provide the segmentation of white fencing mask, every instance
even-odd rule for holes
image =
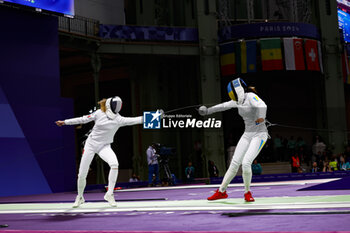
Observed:
[[[237,79],[230,81],[227,87],[228,94],[233,101],[237,101],[238,104],[242,104],[244,100],[245,89],[247,86],[245,82],[242,79],[238,78]]]
[[[117,116],[117,113],[121,110],[122,106],[122,101],[120,97],[116,96],[115,97],[109,98],[107,99],[106,104],[106,113],[108,117],[108,118],[113,119]]]

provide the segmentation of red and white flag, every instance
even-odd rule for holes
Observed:
[[[283,39],[284,43],[284,48],[285,64],[286,70],[305,70],[304,54],[303,47],[303,41],[302,39],[290,38],[285,38]]]
[[[316,40],[308,39],[306,39],[305,42],[305,52],[307,67],[308,70],[316,71],[320,71],[319,57],[318,48],[318,44]]]

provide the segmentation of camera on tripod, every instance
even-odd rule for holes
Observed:
[[[157,159],[160,164],[167,164],[169,161],[170,157],[176,154],[176,150],[175,148],[162,146],[163,145],[159,144],[158,145],[156,148],[156,154],[158,155]]]
[[[173,185],[175,183],[173,179],[172,174],[169,167],[169,161],[170,157],[176,154],[176,149],[171,147],[167,147],[162,145],[159,143],[154,143],[152,146],[155,150],[156,151],[158,163],[160,164],[162,170],[163,168],[166,177],[165,180],[171,185]]]

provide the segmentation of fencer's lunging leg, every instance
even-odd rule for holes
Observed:
[[[110,168],[110,170],[108,178],[108,189],[107,194],[113,194],[114,188],[117,180],[118,174],[118,168],[119,164],[116,156],[114,152],[111,148],[110,145],[107,145],[101,149],[99,153],[99,155],[103,160],[109,164]]]
[[[236,175],[240,165],[241,165],[243,158],[248,148],[250,141],[248,137],[244,134],[243,134],[238,143],[231,162],[230,166],[225,174],[224,178],[219,189],[220,192],[224,192],[229,184],[235,176]]]
[[[78,192],[78,196],[82,196],[86,185],[86,179],[89,169],[90,165],[95,154],[94,150],[88,145],[86,144],[84,148],[84,152],[83,152],[80,164],[78,177],[77,186]]]
[[[262,134],[252,138],[252,139],[243,160],[242,165],[242,175],[244,183],[245,189],[245,193],[246,193],[251,190],[250,189],[251,182],[252,178],[252,171],[251,167],[253,162],[258,155],[265,143],[267,139],[267,135],[266,134]]]

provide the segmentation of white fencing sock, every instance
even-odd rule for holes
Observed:
[[[246,165],[243,164],[242,167],[242,175],[244,183],[245,188],[245,192],[246,194],[249,190],[250,192],[250,188],[252,177],[252,171],[251,166],[250,164]]]
[[[108,189],[107,193],[109,194],[113,194],[114,190],[118,175],[118,168],[116,167],[111,166],[110,173],[109,171],[108,184]]]
[[[78,177],[77,187],[78,191],[78,195],[81,196],[83,196],[84,191],[86,184],[86,178],[84,178]]]

